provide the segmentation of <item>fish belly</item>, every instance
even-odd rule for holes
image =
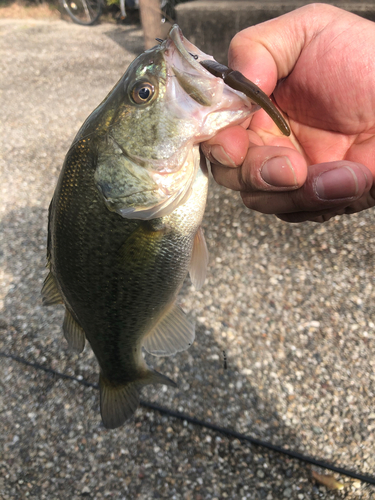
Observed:
[[[121,384],[139,379],[146,369],[141,352],[143,339],[153,328],[171,306],[189,270],[194,240],[203,216],[207,191],[207,178],[199,169],[192,193],[185,203],[168,216],[150,221],[128,220],[107,209],[93,181],[93,172],[80,157],[77,161],[74,151],[67,162],[56,191],[53,204],[51,218],[52,247],[51,251],[52,271],[57,281],[66,305],[84,332],[97,358],[103,374],[112,384]]]

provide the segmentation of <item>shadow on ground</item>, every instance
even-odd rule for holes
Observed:
[[[72,473],[66,464],[77,459],[66,444],[77,440],[79,450],[89,447],[92,453],[100,453],[98,443],[103,442],[111,455],[123,456],[121,450],[134,448],[126,458],[134,464],[121,475],[125,481],[127,475],[141,479],[143,495],[151,488],[155,498],[163,498],[163,475],[174,477],[176,491],[189,476],[209,477],[209,469],[219,460],[232,480],[229,492],[233,495],[242,495],[246,480],[242,475],[244,470],[260,482],[276,480],[278,476],[292,477],[294,468],[300,466],[286,458],[219,436],[212,432],[168,418],[141,408],[129,424],[115,431],[105,431],[100,422],[97,391],[6,360],[10,377],[1,383],[8,406],[14,410],[4,412],[4,425],[3,444],[6,455],[19,454],[20,470],[11,474],[18,494],[28,491],[32,495],[41,495],[41,486],[34,486],[30,489],[21,485],[41,481],[37,470],[38,456],[48,456],[54,468],[71,474],[70,485],[90,475],[90,471]],[[0,224],[0,236],[4,242],[1,266],[10,278],[10,289],[4,300],[4,309],[0,311],[1,325],[1,350],[54,369],[96,383],[98,368],[89,347],[79,356],[69,351],[61,333],[62,311],[61,306],[41,308],[40,288],[46,274],[45,261],[47,210],[36,207],[26,207],[8,213]],[[241,391],[228,387],[239,378],[236,363],[232,358],[226,371],[221,357],[206,360],[210,353],[222,349],[207,332],[208,325],[198,325],[196,341],[191,349],[170,359],[148,357],[158,369],[177,379],[180,387],[175,391],[151,388],[144,391],[143,398],[219,425],[230,422],[232,427],[237,428],[231,416],[234,412],[244,414],[251,408],[252,417],[247,422],[245,431],[256,437],[261,437],[260,425],[267,428],[267,434],[282,433],[285,442],[298,449],[300,443],[297,435],[283,426],[283,421],[270,400],[263,400],[249,377],[244,378]],[[167,451],[168,461],[156,483],[149,484],[144,467],[144,455],[137,452],[140,445],[157,462],[158,453],[154,450],[164,446],[166,438],[168,443]],[[253,498],[266,499],[270,487],[259,487]],[[277,488],[272,487],[272,491],[281,495],[285,487],[284,483]],[[182,292],[182,301],[190,292],[188,282]],[[179,464],[187,460],[183,474],[178,475]],[[298,481],[308,486],[308,471]],[[205,493],[198,480],[197,492]],[[29,438],[21,440],[16,437],[21,433]],[[268,477],[268,468],[272,465],[272,477]],[[197,403],[200,408],[199,415],[194,413]],[[126,439],[130,431],[131,440]],[[38,454],[38,450],[48,450]]]

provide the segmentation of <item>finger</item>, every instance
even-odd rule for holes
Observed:
[[[278,191],[294,190],[300,188],[305,182],[307,175],[307,166],[306,161],[300,153],[290,148],[285,147],[263,146],[254,146],[249,148],[246,158],[242,165],[237,168],[227,168],[221,165],[212,165],[212,173],[216,182],[223,186],[255,196],[260,191]],[[260,197],[264,194],[260,192]]]
[[[321,223],[326,222],[332,218],[338,215],[342,215],[347,213],[345,208],[341,208],[334,211],[332,209],[319,211],[315,212],[299,212],[288,214],[278,214],[277,217],[281,220],[285,222],[293,223],[308,222],[306,221]]]
[[[365,191],[361,198],[356,200],[343,208],[339,207],[334,210],[331,209],[312,212],[299,212],[284,214],[278,214],[277,217],[285,222],[295,223],[307,221],[319,222],[320,223],[325,222],[338,215],[357,213],[375,206],[375,188],[374,185],[369,191]]]
[[[211,163],[220,164],[227,167],[236,167],[242,164],[246,155],[250,143],[249,136],[249,132],[245,130],[242,126],[238,125],[220,131],[210,140],[201,144],[202,151]],[[254,138],[257,140],[261,143],[260,138]]]
[[[302,220],[307,220],[306,216],[311,219],[310,212],[314,212],[318,216],[343,209],[350,206],[357,200],[361,199],[365,194],[370,192],[373,182],[373,178],[370,170],[361,164],[343,161],[313,165],[309,167],[306,181],[300,189],[282,193],[270,192],[266,193],[241,191],[241,195],[245,205],[249,208],[265,213],[278,214],[285,219],[286,214],[296,214],[303,212],[310,213],[302,216]],[[293,219],[298,219],[297,214]]]
[[[228,54],[229,66],[241,72],[260,87],[269,95],[274,89],[278,80],[285,77],[291,72],[303,49],[310,41],[320,31],[340,12],[337,8],[326,5],[308,5],[279,17],[241,31],[234,37],[230,45]]]

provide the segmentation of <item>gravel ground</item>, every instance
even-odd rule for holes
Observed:
[[[144,390],[143,398],[188,414],[363,473],[374,474],[375,394],[374,243],[374,211],[319,224],[286,225],[273,217],[252,213],[243,207],[237,195],[211,184],[204,227],[211,256],[207,282],[199,293],[187,281],[181,293],[181,305],[195,317],[198,335],[192,348],[171,358],[151,358],[153,366],[180,383],[178,389],[158,387]],[[115,431],[104,430],[100,420],[97,391],[0,357],[0,499],[147,499],[161,498],[191,500],[222,499],[375,499],[375,487],[336,475],[345,487],[339,491],[329,491],[312,479],[310,467],[296,461],[141,408],[130,422]],[[62,307],[41,307],[40,289],[46,273],[45,262],[47,210],[65,154],[77,129],[92,109],[101,101],[142,47],[142,34],[136,26],[123,27],[107,24],[86,28],[61,21],[0,20],[0,96],[2,115],[0,123],[0,350],[97,383],[98,367],[89,347],[80,356],[69,351],[61,333]],[[223,349],[227,355],[228,369],[223,370]]]

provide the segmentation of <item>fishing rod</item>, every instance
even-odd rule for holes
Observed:
[[[162,414],[196,425],[239,440],[243,442],[248,442],[256,446],[260,447],[288,456],[297,460],[353,478],[369,484],[375,485],[375,477],[358,473],[349,469],[338,467],[333,464],[299,453],[247,435],[240,433],[228,428],[218,426],[209,422],[204,421],[180,412],[175,411],[165,407],[141,400],[140,403],[143,407],[157,411]],[[11,359],[17,362],[52,375],[56,377],[76,382],[86,387],[90,387],[98,390],[99,386],[84,379],[65,374],[35,362],[30,362],[19,356],[0,351],[0,356],[6,358]]]

